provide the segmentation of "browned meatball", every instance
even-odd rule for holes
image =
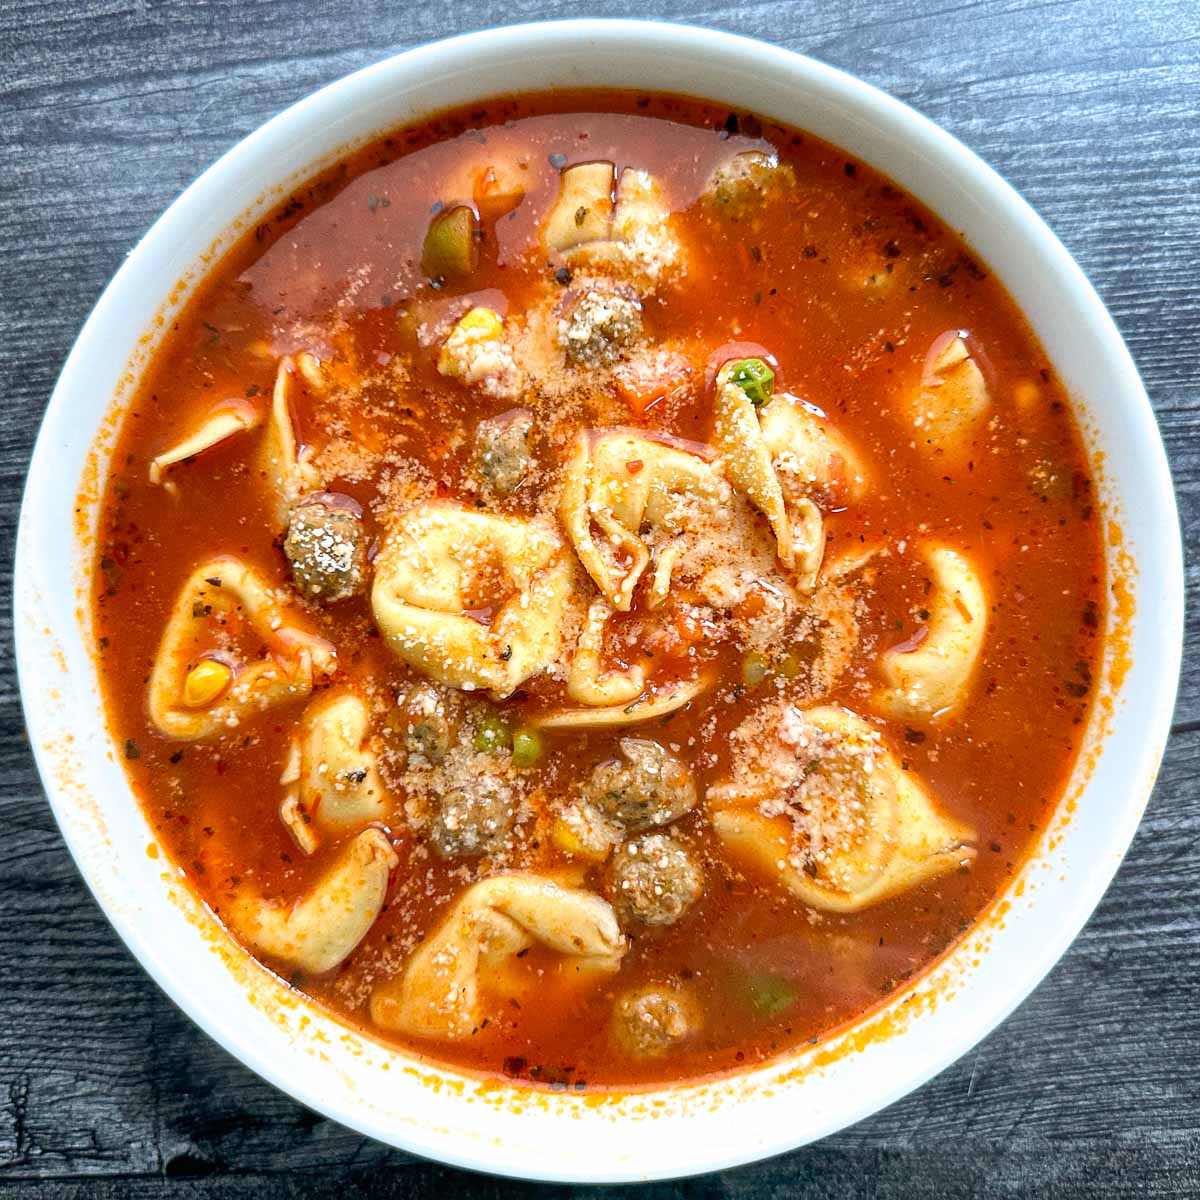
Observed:
[[[476,472],[482,492],[506,497],[516,491],[533,469],[533,460],[529,445],[534,423],[532,414],[526,409],[518,409],[478,422],[475,433]]]
[[[438,854],[447,859],[477,857],[494,852],[501,848],[515,821],[515,806],[509,789],[500,781],[481,775],[465,787],[451,790],[443,797],[430,831],[430,837]]]
[[[361,506],[351,497],[335,493],[315,493],[299,502],[291,511],[289,527],[283,550],[291,565],[295,586],[307,598],[324,604],[346,599],[363,591],[366,583],[366,540]]]
[[[696,1032],[701,1024],[699,1008],[693,996],[680,990],[653,985],[624,993],[614,1004],[611,1028],[616,1045],[628,1058],[658,1058]]]
[[[559,337],[568,364],[584,367],[611,366],[640,337],[642,329],[642,304],[632,292],[598,284],[582,291],[565,318],[560,322]]]
[[[441,692],[431,684],[424,682],[412,685],[399,699],[398,723],[404,734],[405,749],[409,755],[435,765],[443,761],[455,738],[455,728]]]
[[[795,187],[795,175],[791,166],[780,162],[774,153],[769,154],[755,150],[740,152],[718,167],[711,176],[703,196],[709,204],[735,220],[739,220],[754,212],[769,196],[778,194]]]
[[[702,873],[684,846],[664,834],[651,834],[626,844],[614,856],[612,871],[612,889],[614,905],[624,920],[654,926],[667,926],[679,921],[704,890]]]
[[[627,737],[619,742],[621,757],[600,763],[583,786],[583,799],[604,815],[630,831],[665,826],[692,809],[697,801],[695,784],[688,766],[653,740]]]

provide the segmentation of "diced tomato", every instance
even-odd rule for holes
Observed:
[[[689,362],[680,355],[662,354],[647,360],[637,360],[627,364],[616,372],[615,379],[618,394],[634,416],[641,417],[652,407],[687,386],[690,370]]]

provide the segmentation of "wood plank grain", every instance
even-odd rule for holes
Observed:
[[[913,103],[980,153],[1028,196],[1088,272],[1130,343],[1158,414],[1178,484],[1182,526],[1189,552],[1200,547],[1200,130],[1200,20],[1193,0],[917,3],[668,0],[658,14],[766,37],[848,69]],[[131,0],[12,0],[0,12],[0,551],[10,561],[21,483],[40,414],[73,337],[108,278],[158,213],[213,159],[270,115],[329,80],[407,46],[474,26],[575,14],[567,0],[477,4],[465,17],[450,6],[222,0],[149,5]],[[1114,886],[1076,944],[1037,993],[974,1052],[886,1112],[811,1149],[694,1184],[652,1188],[654,1196],[1168,1196],[1200,1193],[1200,1024],[1193,995],[1200,972],[1200,798],[1191,782],[1200,772],[1200,606],[1190,604],[1188,656],[1172,746],[1144,824]],[[317,1117],[256,1078],[200,1034],[152,985],[116,940],[78,879],[49,815],[25,745],[11,658],[11,605],[0,602],[0,950],[5,968],[0,997],[0,1196],[182,1197],[488,1195],[516,1189],[408,1159]],[[609,15],[644,15],[645,8],[625,0],[592,7]],[[1200,590],[1200,564],[1188,564],[1189,600]]]

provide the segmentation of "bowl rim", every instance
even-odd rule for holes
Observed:
[[[1182,652],[1183,608],[1182,544],[1168,465],[1149,401],[1119,331],[1078,265],[1035,212],[1000,176],[950,134],[902,102],[844,72],[794,52],[740,35],[667,22],[605,19],[576,19],[523,24],[459,35],[409,49],[325,85],[259,127],[210,165],[157,219],[102,292],[64,364],[39,430],[22,499],[14,575],[14,633],[21,698],[39,771],[57,821],[77,865],[102,910],[144,969],[201,1029],[259,1075],[318,1112],[387,1143],[469,1169],[543,1180],[611,1182],[671,1178],[715,1170],[787,1151],[864,1118],[917,1087],[969,1050],[1026,998],[1066,950],[1103,895],[1133,837],[1169,731]],[[42,734],[53,731],[43,692],[45,652],[28,620],[30,601],[39,596],[34,553],[39,495],[50,485],[55,425],[66,420],[72,394],[96,350],[97,333],[155,244],[164,240],[178,214],[213,196],[224,175],[254,166],[280,130],[301,129],[359,90],[383,87],[396,76],[436,72],[503,48],[565,49],[582,40],[598,40],[614,47],[629,41],[667,53],[681,42],[702,56],[755,60],[798,78],[842,104],[865,106],[882,122],[902,129],[913,150],[957,174],[1001,209],[1039,249],[1050,272],[1061,276],[1074,292],[1081,318],[1092,324],[1121,376],[1134,432],[1145,454],[1142,467],[1146,503],[1157,517],[1154,656],[1160,678],[1149,702],[1137,711],[1143,737],[1140,757],[1125,770],[1131,795],[1114,826],[1106,858],[1076,883],[1058,925],[1034,950],[1011,988],[984,1008],[939,1051],[811,1124],[801,1136],[788,1127],[754,1145],[691,1144],[690,1156],[676,1152],[647,1167],[585,1165],[577,1170],[542,1170],[498,1152],[479,1152],[433,1136],[419,1143],[371,1120],[371,1114],[338,1104],[288,1064],[271,1061],[220,1011],[193,993],[164,965],[151,933],[111,905],[97,885],[86,850],[66,813],[70,803]],[[102,423],[107,407],[94,415]]]

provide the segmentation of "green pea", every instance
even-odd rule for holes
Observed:
[[[774,373],[764,360],[757,358],[750,358],[733,362],[729,367],[728,379],[745,393],[755,407],[762,407],[771,399],[774,381]]]
[[[506,721],[498,715],[490,714],[482,719],[474,740],[475,749],[480,752],[494,753],[508,748],[512,742],[511,732]]]
[[[775,1017],[790,1008],[798,1000],[798,992],[787,981],[770,975],[750,975],[745,982],[745,995],[751,1007],[760,1015],[766,1018]]]
[[[534,730],[519,730],[513,735],[512,744],[512,763],[518,767],[529,767],[534,765],[541,757],[544,748],[541,736]]]
[[[749,652],[743,661],[742,674],[744,682],[751,687],[755,687],[762,683],[768,673],[769,665],[767,659],[759,652]]]

